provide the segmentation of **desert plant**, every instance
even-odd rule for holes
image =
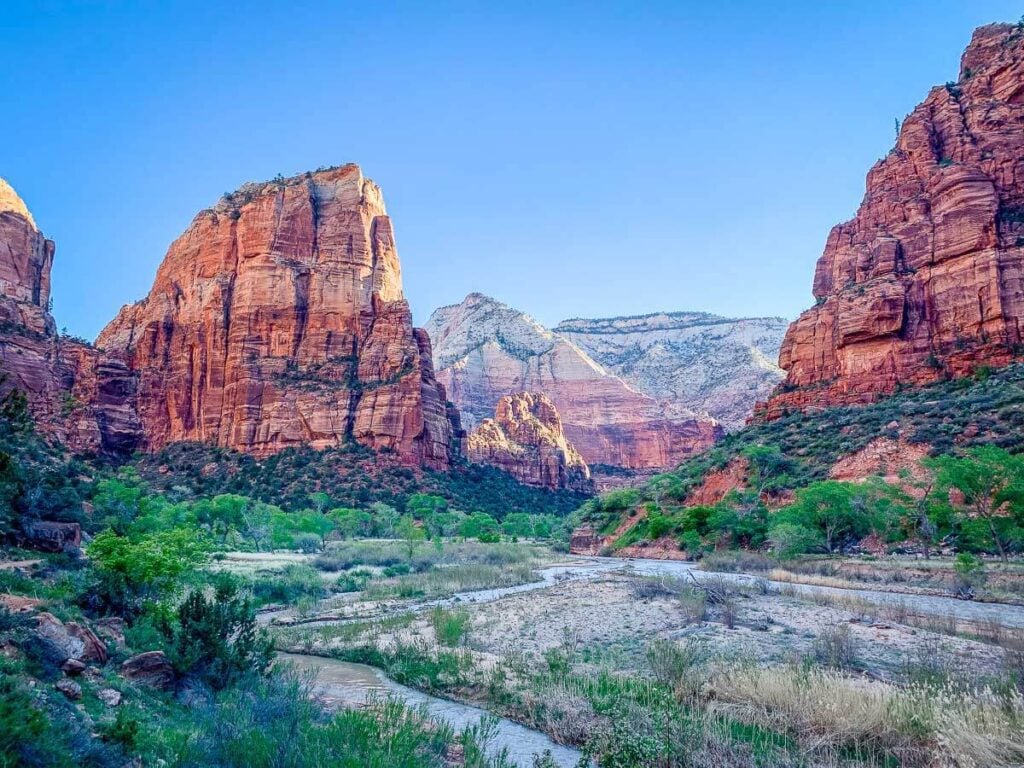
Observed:
[[[464,643],[468,635],[471,618],[469,612],[463,609],[450,610],[437,606],[430,613],[430,623],[434,631],[435,638],[440,644],[448,646],[456,646]]]
[[[860,643],[852,633],[848,624],[841,624],[834,627],[824,629],[815,639],[813,647],[815,658],[824,665],[841,669],[847,669],[853,667],[856,662]]]

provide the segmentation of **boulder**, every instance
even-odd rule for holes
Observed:
[[[22,544],[29,548],[49,552],[62,552],[68,549],[80,547],[82,539],[81,527],[79,523],[69,522],[38,521],[27,523],[23,527]]]
[[[77,676],[83,673],[87,668],[85,663],[77,659],[71,658],[64,662],[61,668],[68,676]]]
[[[97,692],[97,696],[107,707],[115,707],[119,706],[122,700],[122,693],[112,688],[103,688]]]
[[[161,690],[169,690],[173,685],[175,676],[173,668],[163,651],[149,651],[132,656],[121,665],[121,674],[125,679],[137,684]]]
[[[70,700],[77,700],[81,698],[82,694],[82,688],[78,683],[68,678],[62,678],[55,683],[55,689],[61,692]]]

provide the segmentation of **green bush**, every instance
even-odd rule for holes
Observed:
[[[463,644],[467,638],[471,619],[469,612],[463,609],[449,610],[438,606],[431,610],[430,623],[434,631],[435,638],[440,644],[448,646],[457,646]]]
[[[302,598],[320,599],[326,596],[326,590],[320,574],[316,569],[304,564],[292,563],[277,571],[261,572],[251,582],[251,591],[259,603],[293,603]]]
[[[222,690],[248,673],[265,674],[273,658],[273,645],[266,633],[257,627],[254,610],[249,600],[240,594],[234,579],[221,576],[216,579],[213,595],[207,596],[200,590],[193,590],[178,607],[176,623],[166,627],[165,632],[170,659],[179,675],[196,677],[209,685],[215,690]]]

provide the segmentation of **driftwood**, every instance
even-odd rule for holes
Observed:
[[[697,580],[691,571],[686,572],[692,583],[693,588],[703,592],[709,605],[721,605],[727,602],[732,595],[733,591],[725,580],[720,578],[712,582],[702,582]]]

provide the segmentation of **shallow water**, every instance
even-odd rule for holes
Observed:
[[[279,658],[292,664],[299,670],[314,673],[316,692],[328,705],[350,707],[363,705],[370,697],[387,693],[395,696],[410,706],[423,707],[431,718],[448,723],[457,731],[469,725],[474,725],[489,713],[479,708],[440,698],[397,684],[386,677],[381,671],[369,666],[309,655],[280,653]],[[488,753],[495,754],[506,748],[513,764],[525,768],[533,766],[533,756],[549,749],[557,765],[563,768],[575,768],[582,756],[579,751],[555,743],[543,733],[523,726],[503,718],[498,718],[495,739],[488,746]]]

